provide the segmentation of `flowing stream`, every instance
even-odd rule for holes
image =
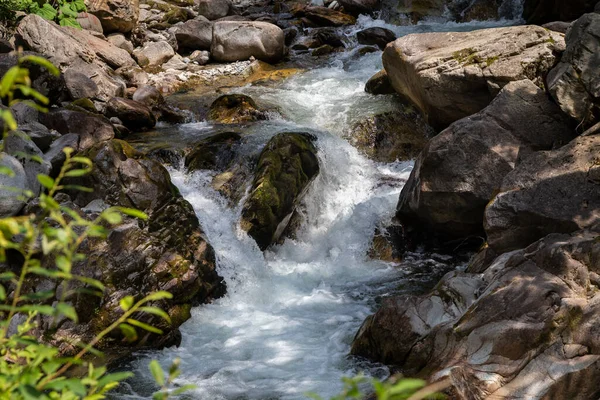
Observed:
[[[372,96],[364,93],[364,84],[381,66],[381,51],[358,57],[352,52],[354,32],[372,26],[386,26],[400,36],[413,32],[465,30],[509,24],[509,21],[463,24],[424,24],[400,27],[387,25],[382,21],[361,17],[357,25],[346,31],[348,50],[331,58],[322,66],[293,77],[278,85],[238,88],[262,103],[276,106],[282,117],[256,124],[247,142],[248,151],[258,151],[274,133],[293,130],[309,131],[316,135],[321,172],[311,186],[302,205],[304,222],[295,237],[262,253],[253,241],[238,226],[241,207],[232,208],[210,185],[212,172],[204,171],[188,174],[181,170],[171,169],[173,181],[194,207],[210,243],[216,251],[218,270],[227,282],[228,295],[210,304],[192,309],[192,318],[181,327],[183,338],[181,346],[139,355],[129,366],[137,374],[116,397],[132,399],[149,398],[154,388],[147,366],[150,359],[158,359],[166,368],[175,357],[180,357],[182,374],[175,383],[197,385],[184,397],[198,399],[304,399],[306,392],[315,392],[325,398],[338,393],[342,385],[339,378],[361,372],[384,377],[388,372],[385,367],[353,359],[348,356],[353,337],[366,316],[372,313],[380,297],[428,280],[449,268],[446,258],[437,255],[409,254],[401,266],[370,260],[367,254],[375,229],[386,224],[393,215],[400,191],[412,168],[412,162],[381,164],[369,161],[341,137],[354,120],[374,113],[391,110],[397,106],[392,96]],[[202,135],[211,125],[202,122],[174,127],[173,135]]]

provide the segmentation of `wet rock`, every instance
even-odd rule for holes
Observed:
[[[194,9],[201,15],[212,21],[220,18],[225,17],[230,14],[233,6],[230,0],[194,0]]]
[[[336,50],[330,45],[326,44],[314,49],[311,54],[316,57],[330,54]]]
[[[351,143],[370,158],[377,161],[386,162],[402,161],[415,159],[425,147],[428,141],[435,133],[432,128],[428,126],[423,117],[413,109],[406,108],[398,111],[384,113],[371,116],[354,124],[345,136]]]
[[[558,150],[539,152],[527,158],[505,177],[498,193],[492,200],[485,211],[485,229],[490,247],[499,253],[526,246],[538,239],[552,232],[569,233],[580,229],[591,228],[600,226],[600,165],[596,162],[600,149],[600,135],[585,137],[579,137]]]
[[[220,62],[227,62],[248,60],[251,57],[270,63],[274,63],[280,60],[284,54],[284,35],[282,30],[275,25],[264,22],[245,22],[226,21],[214,23],[213,34],[211,48],[211,57]]]
[[[83,73],[79,72],[74,68],[69,68],[64,74],[65,85],[71,99],[74,100],[86,98],[92,99],[95,98],[99,91],[98,86],[93,80]]]
[[[165,100],[162,94],[158,89],[153,86],[146,85],[138,88],[133,95],[132,99],[149,107],[153,107],[164,103]]]
[[[357,39],[360,44],[377,45],[381,50],[385,49],[386,45],[392,41],[396,40],[396,36],[391,30],[383,28],[377,27],[373,27],[362,30],[357,33]]]
[[[345,47],[341,37],[335,29],[331,28],[316,28],[312,30],[310,38],[314,41],[308,47],[313,48],[319,47],[323,45],[328,45],[335,48],[341,47]]]
[[[160,41],[156,42],[147,42],[142,48],[134,49],[133,54],[140,66],[145,67],[161,66],[175,55],[175,51],[171,45],[165,41]]]
[[[66,109],[61,109],[57,110],[53,110],[46,114],[42,114],[41,121],[48,129],[53,129],[64,135],[71,133],[76,134],[80,137],[76,150],[81,151],[89,148],[99,142],[109,140],[114,137],[114,132],[111,124],[106,120],[96,115],[90,113],[70,110]]]
[[[523,6],[523,16],[529,24],[541,24],[554,21],[572,21],[580,17],[585,13],[592,12],[597,1],[595,0],[574,0],[566,2],[559,0],[525,0]]]
[[[21,131],[13,131],[4,137],[4,143],[3,147],[5,152],[18,160],[23,167],[27,180],[27,188],[32,191],[34,196],[38,196],[41,190],[41,186],[37,179],[38,174],[48,175],[50,171],[51,166],[49,162],[43,160],[43,153],[32,140],[28,137],[26,133]]]
[[[198,19],[188,21],[176,28],[175,35],[179,48],[191,51],[198,50],[210,50],[213,36],[213,23],[203,20]]]
[[[380,5],[380,0],[336,0],[339,5],[343,7],[344,11],[355,16],[362,14],[368,15],[379,9]]]
[[[303,17],[317,26],[332,26],[336,27],[355,24],[356,19],[350,15],[324,7],[314,6],[306,6],[308,7],[301,8],[295,11],[294,15],[297,17]]]
[[[595,330],[600,329],[597,285],[589,283],[600,271],[598,232],[580,232],[572,235],[552,234],[525,249],[500,256],[482,275],[450,271],[429,294],[422,296],[406,296],[387,298],[375,315],[368,317],[359,331],[352,345],[352,354],[395,365],[407,375],[418,376],[433,381],[448,377],[453,381],[453,398],[469,399],[492,398],[545,398],[549,395],[559,398],[596,399],[600,392],[595,382],[599,379],[600,348]]]
[[[256,104],[252,98],[246,95],[240,94],[232,94],[228,95],[224,95],[216,99],[211,105],[207,117],[208,120],[227,124],[249,122],[266,119],[266,115],[263,111],[259,110]]]
[[[309,184],[319,172],[319,164],[316,155],[316,149],[312,143],[312,138],[308,135],[300,133],[280,133],[272,138],[264,148],[259,158],[250,194],[242,209],[241,226],[256,242],[259,247],[263,250],[277,240],[286,227],[293,212]]]
[[[133,131],[138,131],[150,129],[154,127],[156,123],[155,117],[150,108],[142,103],[133,100],[122,98],[113,98],[107,103],[106,114],[109,117],[115,117],[119,118],[124,126]]]
[[[133,44],[128,40],[125,37],[122,33],[114,33],[107,36],[107,41],[119,48],[120,48],[127,51],[127,52],[131,54],[133,52],[134,48]]]
[[[475,113],[487,106],[503,86],[509,82],[528,78],[539,86],[543,85],[542,78],[557,61],[555,51],[563,46],[563,39],[561,35],[536,26],[518,26],[479,30],[475,32],[429,33],[407,35],[388,45],[383,54],[383,64],[395,90],[410,99],[426,115],[433,126],[440,129],[459,119]]]
[[[118,32],[127,33],[131,31],[138,22],[139,14],[139,0],[86,0],[87,11],[100,19],[103,28],[106,33]]]
[[[78,14],[76,19],[82,29],[98,33],[103,35],[103,28],[101,22],[95,15],[86,12],[82,12]]]
[[[0,152],[0,167],[4,168],[8,168],[13,172],[12,176],[8,175],[4,173],[0,174],[0,218],[8,217],[16,215],[23,207],[25,203],[22,192],[28,189],[27,177],[24,169],[17,159],[3,152]]]
[[[534,151],[550,149],[569,142],[575,135],[571,124],[560,112],[556,105],[549,100],[545,93],[530,81],[525,80],[507,84],[490,105],[479,113],[455,122],[431,140],[417,160],[409,179],[401,192],[396,215],[405,228],[407,235],[417,242],[434,238],[442,242],[463,239],[470,236],[484,237],[483,218],[485,207],[500,187],[504,178],[520,160]]]
[[[365,86],[365,92],[376,95],[391,94],[395,93],[394,89],[385,70],[381,70],[370,78],[367,82]]]
[[[209,137],[196,144],[193,150],[185,158],[185,165],[187,169],[191,171],[198,170],[218,170],[222,171],[228,167],[234,156],[234,148],[242,138],[239,134],[234,132],[224,132]]]
[[[585,15],[572,24],[566,37],[567,49],[563,54],[560,62],[548,75],[548,90],[564,112],[574,118],[584,129],[600,121],[600,77],[598,73],[600,66],[600,14],[592,13]]]

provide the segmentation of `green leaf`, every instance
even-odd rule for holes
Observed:
[[[174,296],[170,293],[165,291],[159,291],[148,294],[144,299],[146,302],[167,299],[172,299],[173,297]]]
[[[5,286],[0,285],[0,301],[4,301],[6,298],[6,291],[4,287]]]
[[[171,324],[171,320],[168,314],[163,310],[157,307],[149,306],[145,306],[140,308],[140,311],[148,313],[159,316]]]
[[[63,255],[59,255],[58,257],[57,255],[55,262],[57,267],[61,270],[67,273],[71,271],[72,265],[71,261],[67,257]]]
[[[89,173],[90,171],[90,169],[74,169],[69,171],[68,170],[65,174],[65,177],[78,177],[83,176]]]
[[[140,328],[152,333],[155,333],[161,335],[163,334],[163,331],[157,328],[147,324],[131,318],[128,318],[127,321],[129,324]]]
[[[118,224],[122,222],[122,216],[113,208],[109,208],[101,213],[101,217],[105,220],[110,224],[115,225],[113,224]]]
[[[80,25],[75,18],[69,17],[61,17],[63,18],[59,18],[59,23],[61,26],[65,26],[72,27],[78,29],[82,29]]]
[[[197,388],[197,386],[190,384],[186,385],[185,385],[173,391],[172,394],[175,396],[182,394],[187,391],[192,390]]]
[[[41,185],[45,187],[46,189],[50,190],[54,187],[55,181],[50,177],[46,175],[42,174],[37,174],[37,178]]]
[[[122,298],[119,303],[121,308],[123,311],[127,311],[133,306],[134,302],[134,297],[132,296],[126,296]]]
[[[152,360],[149,364],[149,369],[155,380],[160,386],[164,386],[165,384],[165,377],[164,372],[157,360]]]
[[[22,299],[26,301],[41,301],[49,299],[53,297],[54,297],[55,293],[53,290],[47,290],[45,291],[36,292],[32,293],[28,293],[27,295],[21,296],[21,300]]]
[[[78,13],[77,12],[74,8],[72,8],[70,3],[66,3],[60,6],[60,11],[63,15],[74,18],[77,18]]]
[[[127,341],[132,342],[136,340],[137,340],[138,336],[136,330],[131,326],[127,324],[124,323],[119,325],[119,327],[121,331],[125,337]]]
[[[122,207],[116,207],[119,211],[126,215],[136,218],[144,220],[148,220],[148,215],[145,213],[139,210],[130,208]]]
[[[38,9],[35,13],[36,14],[47,20],[53,21],[56,17],[58,15],[58,11],[52,7],[49,3],[45,3],[42,7]]]
[[[0,166],[0,174],[3,175],[10,177],[14,177],[15,175],[14,171],[9,167],[5,166]]]
[[[77,313],[74,307],[65,303],[59,303],[55,306],[59,314],[64,316],[70,319],[75,322],[77,322],[78,318]]]
[[[64,188],[62,189],[71,190],[72,190],[84,192],[89,193],[93,193],[94,190],[91,188],[79,185],[76,185],[71,184],[62,186]]]
[[[9,130],[16,130],[18,126],[16,121],[11,111],[9,110],[0,110],[0,114],[2,118],[5,122]]]
[[[130,378],[134,376],[134,374],[130,372],[119,372],[115,373],[108,374],[99,379],[98,381],[98,385],[99,387],[103,387],[112,382],[120,382]]]
[[[15,81],[18,77],[20,68],[16,66],[14,66],[7,71],[4,75],[0,81],[0,97],[6,97],[13,87]]]
[[[21,57],[19,61],[22,65],[22,63],[30,62],[41,66],[45,68],[52,74],[56,76],[60,75],[59,69],[46,59],[42,57],[33,55],[26,55],[28,56]]]

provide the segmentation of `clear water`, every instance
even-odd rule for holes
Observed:
[[[305,220],[296,237],[270,249],[263,254],[256,245],[238,226],[240,207],[233,208],[210,186],[211,172],[201,171],[190,175],[178,170],[171,170],[173,181],[193,206],[217,255],[219,272],[229,285],[227,295],[211,304],[194,308],[191,319],[182,326],[183,341],[181,346],[141,355],[131,366],[137,374],[117,398],[148,398],[153,390],[152,379],[147,369],[148,360],[155,357],[166,367],[175,357],[180,357],[182,374],[175,383],[197,385],[185,398],[205,399],[304,399],[306,392],[316,392],[325,398],[338,393],[341,387],[340,378],[366,368],[368,373],[386,375],[385,367],[357,362],[348,356],[353,336],[366,316],[373,312],[377,298],[393,291],[408,278],[410,268],[444,269],[444,263],[420,256],[406,261],[406,268],[394,267],[386,263],[369,260],[366,254],[376,227],[385,225],[393,215],[400,190],[412,167],[412,163],[377,164],[367,159],[340,137],[353,121],[367,115],[396,107],[392,96],[370,96],[363,91],[366,80],[381,68],[381,52],[356,59],[349,51],[332,59],[324,66],[294,77],[275,87],[246,87],[239,90],[251,95],[261,102],[276,105],[284,118],[254,126],[248,151],[257,151],[276,132],[309,128],[316,135],[321,171],[306,195],[302,209]],[[477,23],[468,25],[442,24],[390,27],[399,35],[418,31],[472,29],[491,25]],[[205,123],[178,126],[179,135],[202,135],[209,126]],[[385,26],[384,22],[361,17],[358,26],[348,30],[348,43],[352,46],[351,33],[368,26]]]

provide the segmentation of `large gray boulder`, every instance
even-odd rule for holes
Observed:
[[[392,84],[396,91],[410,99],[426,115],[433,126],[440,129],[459,119],[475,113],[487,106],[504,85],[512,81],[530,79],[539,86],[543,87],[543,77],[557,61],[556,51],[564,48],[564,39],[560,34],[535,26],[516,26],[479,30],[471,32],[425,33],[407,35],[389,44],[383,53],[383,64]]]
[[[537,153],[527,158],[505,177],[498,193],[485,209],[485,229],[490,247],[499,254],[503,252],[523,247],[552,232],[568,233],[581,229],[600,227],[600,166],[597,161],[600,150],[600,135],[584,137],[578,137],[566,146],[556,150]]]
[[[197,50],[210,50],[212,42],[213,28],[213,23],[205,20],[196,19],[194,20],[190,20],[177,27],[175,31],[175,35],[179,48],[192,51]]]
[[[25,203],[23,195],[23,191],[28,190],[28,185],[27,176],[23,167],[17,159],[3,152],[0,152],[0,166],[2,169],[7,168],[11,170],[13,174],[0,173],[0,218],[7,217],[16,215],[23,207]]]
[[[284,54],[284,34],[281,28],[273,24],[265,22],[222,21],[214,23],[211,50],[211,55],[216,61],[223,62],[229,62],[246,60],[253,56],[257,59],[270,63],[274,63],[280,60]]]
[[[194,0],[194,10],[209,20],[214,20],[228,16],[231,12],[233,7],[231,0]]]
[[[98,17],[105,33],[119,32],[126,33],[130,32],[137,24],[139,16],[139,0],[85,0],[88,12]]]
[[[143,67],[149,67],[160,66],[172,58],[176,54],[173,48],[167,41],[160,41],[156,42],[147,42],[144,46],[133,51],[133,55],[136,59],[139,65]]]
[[[31,139],[23,131],[12,131],[4,138],[4,151],[8,154],[16,158],[22,165],[27,178],[27,188],[32,191],[35,196],[39,195],[41,189],[41,185],[36,177],[40,174],[48,175],[51,169],[51,163],[43,159],[43,153]]]
[[[87,98],[91,99],[95,98],[99,91],[98,85],[93,80],[83,73],[74,68],[70,68],[64,72],[65,86],[72,100]]]
[[[600,394],[600,341],[597,333],[600,328],[600,244],[597,232],[579,232],[573,235],[553,234],[522,250],[500,256],[483,274],[468,274],[461,272],[451,272],[426,296],[387,297],[375,315],[368,317],[354,340],[352,354],[395,365],[407,376],[417,376],[433,381],[449,377],[452,383],[450,399],[563,399],[596,400]]]
[[[585,15],[572,24],[566,36],[567,48],[563,54],[560,63],[550,71],[547,81],[549,91],[562,110],[572,117],[584,127],[589,126],[600,120],[600,76],[598,72],[600,68],[600,14],[592,13]]]
[[[444,241],[464,238],[470,236],[484,236],[483,221],[484,208],[502,184],[502,180],[515,166],[520,159],[534,151],[545,150],[567,143],[574,137],[574,131],[567,117],[563,116],[557,106],[549,100],[545,93],[528,80],[524,80],[507,84],[493,102],[481,112],[456,122],[431,140],[417,160],[410,177],[401,193],[398,205],[397,216],[408,234],[418,240],[432,236]]]

